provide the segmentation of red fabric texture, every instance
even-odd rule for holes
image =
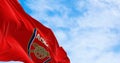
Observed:
[[[66,53],[62,47],[60,47],[52,31],[51,30],[40,23],[27,14],[25,12],[20,5],[17,0],[0,0],[0,61],[23,61],[25,63],[70,63],[70,62],[69,58],[68,58]]]

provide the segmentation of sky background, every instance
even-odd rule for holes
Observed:
[[[120,0],[19,0],[20,3],[26,12],[34,18],[36,19],[47,27],[51,28],[53,31],[60,45],[64,48],[68,55],[71,61],[71,63],[119,63],[120,61]],[[8,63],[12,63],[14,62],[10,62]]]

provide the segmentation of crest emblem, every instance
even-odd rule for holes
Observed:
[[[49,48],[48,50],[48,45],[45,40],[46,39],[42,39],[44,38],[38,33],[40,32],[36,30],[38,29],[34,29],[33,35],[32,36],[28,45],[28,53],[31,58],[31,59],[36,61],[37,59],[37,62],[41,63],[45,63],[49,62],[51,58],[50,57]]]

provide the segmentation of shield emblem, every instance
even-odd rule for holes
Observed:
[[[36,30],[38,29],[34,29],[33,35],[32,36],[28,45],[28,53],[31,59],[37,63],[45,63],[49,62],[51,58],[50,53],[48,47],[48,45],[45,40],[42,36],[43,35],[40,35],[39,31]]]

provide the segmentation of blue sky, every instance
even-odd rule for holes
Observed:
[[[19,0],[20,3],[23,7],[26,12],[34,18],[36,19],[46,26],[52,29],[59,43],[66,51],[71,61],[71,63],[118,63],[120,62],[119,58],[120,60],[120,1],[118,0],[46,0],[48,1],[44,0]]]

